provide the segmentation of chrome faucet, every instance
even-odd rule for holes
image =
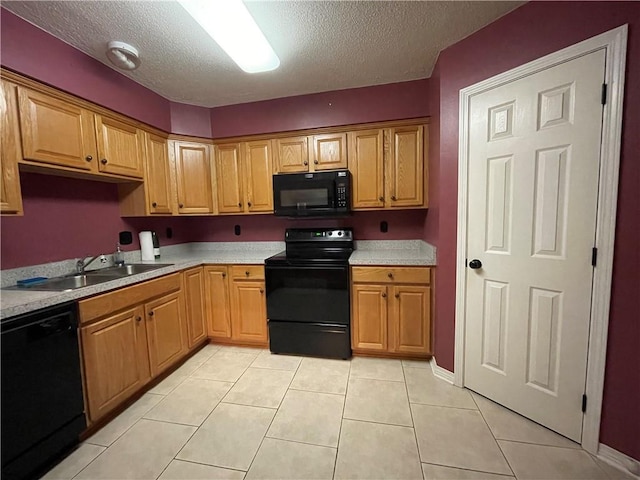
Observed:
[[[78,274],[84,274],[87,266],[97,259],[100,259],[101,264],[107,263],[107,259],[104,254],[100,254],[93,257],[87,262],[85,263],[86,259],[92,257],[89,255],[80,259],[76,263],[76,270]]]

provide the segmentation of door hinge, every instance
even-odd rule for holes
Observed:
[[[602,84],[601,97],[601,104],[604,105],[607,103],[607,84],[605,83]]]
[[[468,267],[468,259],[465,259],[465,268]]]
[[[586,394],[583,394],[582,399],[582,406],[581,408],[583,413],[586,412],[587,404],[587,398]]]
[[[597,261],[597,253],[598,249],[595,247],[593,247],[592,250],[592,257],[591,262],[593,267],[594,266],[595,268]]]

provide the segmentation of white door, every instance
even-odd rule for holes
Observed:
[[[467,239],[465,362],[464,377],[465,386],[580,443],[582,431],[582,401],[585,385],[593,268],[592,263],[596,218],[600,141],[602,116],[601,89],[604,77],[605,52],[600,50],[471,97],[470,108]]]

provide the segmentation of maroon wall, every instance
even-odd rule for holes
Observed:
[[[0,41],[2,66],[103,106],[169,132],[171,127],[169,101],[83,53],[4,9],[0,9]]]
[[[438,364],[453,371],[454,349],[455,272],[457,199],[458,124],[458,97],[460,89],[628,22],[629,30],[623,135],[612,295],[601,438],[602,442],[636,459],[640,459],[640,408],[640,325],[636,301],[640,284],[639,231],[637,224],[640,214],[637,190],[640,183],[640,88],[640,2],[530,2],[441,53],[438,62],[440,81],[439,127],[440,131],[438,214],[438,284],[436,301],[435,352]]]
[[[338,220],[292,220],[277,218],[272,215],[208,217],[119,218],[117,186],[113,184],[35,174],[21,173],[21,179],[24,209],[24,217],[2,217],[0,249],[1,268],[6,269],[73,258],[88,254],[113,253],[120,231],[127,230],[134,232],[134,243],[123,250],[134,250],[139,248],[137,232],[144,230],[156,230],[162,246],[193,241],[283,241],[284,228],[312,226],[352,226],[358,239],[419,239],[427,211],[416,210],[391,212],[358,212],[347,218]],[[389,230],[386,234],[379,231],[379,223],[384,220],[388,222]],[[241,236],[234,235],[234,225],[241,225]],[[169,226],[173,232],[173,237],[168,239],[165,232]]]
[[[212,138],[211,124],[210,109],[208,108],[178,103],[176,102],[170,102],[171,122],[171,132],[175,134],[187,135],[206,138]]]
[[[211,122],[213,129],[213,138],[220,138],[243,135],[277,132],[389,120],[421,117],[429,115],[429,79],[319,93],[215,108],[211,108]]]

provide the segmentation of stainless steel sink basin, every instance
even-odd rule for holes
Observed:
[[[71,290],[83,287],[95,285],[125,277],[154,270],[172,265],[173,264],[130,264],[122,266],[107,268],[93,271],[85,272],[85,274],[73,274],[60,277],[56,277],[34,284],[22,286],[7,287],[11,290],[63,291]]]
[[[161,268],[172,265],[173,264],[129,264],[122,266],[117,266],[91,271],[85,272],[86,275],[94,277],[95,276],[100,276],[123,277],[136,274],[143,273]]]

